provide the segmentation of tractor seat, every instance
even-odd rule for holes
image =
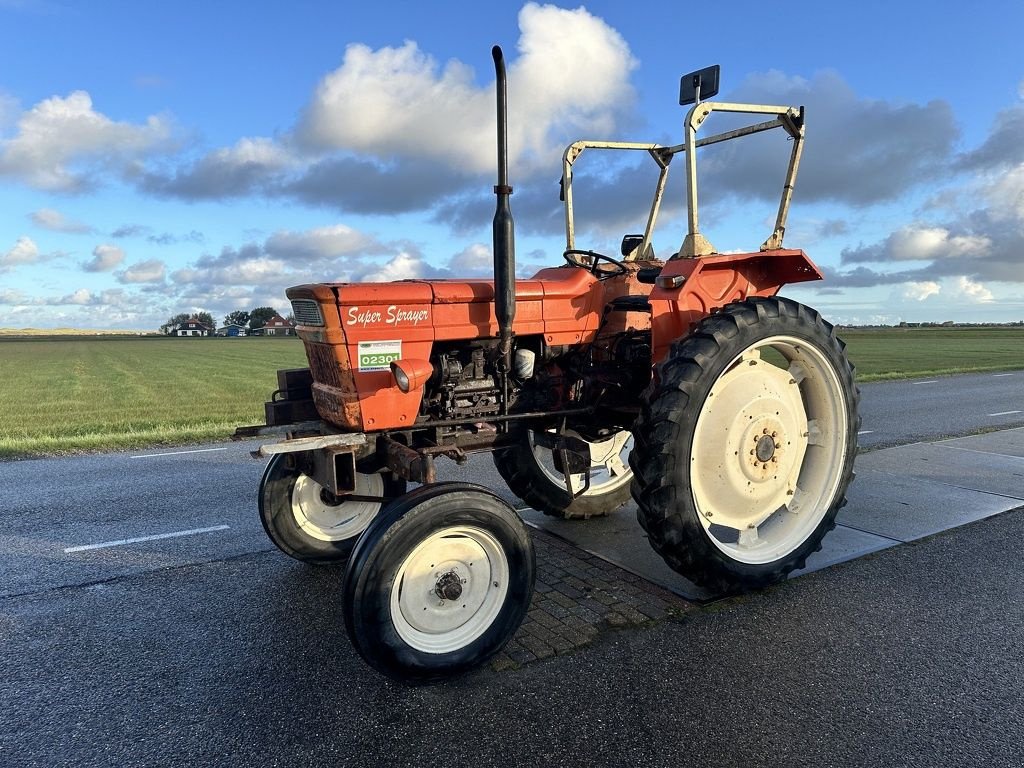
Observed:
[[[651,312],[652,310],[648,297],[645,295],[625,295],[614,298],[607,306],[609,311],[618,311]]]

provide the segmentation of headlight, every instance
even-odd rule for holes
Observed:
[[[428,360],[416,359],[401,359],[390,363],[390,367],[397,386],[402,392],[407,393],[424,386],[433,373],[433,366]]]

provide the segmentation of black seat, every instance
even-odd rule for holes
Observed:
[[[643,295],[625,295],[614,298],[608,305],[608,310],[615,311],[628,311],[651,312],[651,306],[647,296]]]

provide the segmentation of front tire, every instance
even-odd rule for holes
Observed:
[[[347,631],[357,651],[372,667],[392,678],[415,683],[431,682],[472,669],[496,654],[519,628],[532,599],[535,569],[535,553],[526,528],[510,506],[485,488],[463,483],[441,483],[419,487],[389,505],[359,539],[347,569],[343,586],[343,612]]]
[[[843,342],[815,310],[786,299],[758,297],[730,305],[701,321],[691,335],[675,343],[657,371],[635,431],[633,496],[638,505],[638,517],[654,548],[672,568],[699,585],[715,591],[749,590],[777,582],[804,563],[832,527],[853,476],[853,462],[857,451],[858,393]]]
[[[318,565],[340,564],[347,561],[358,538],[385,504],[381,501],[345,500],[344,496],[333,498],[307,473],[302,455],[276,454],[271,458],[261,482],[259,494],[259,509],[261,521],[269,538],[282,552],[302,562]],[[355,495],[396,498],[405,492],[405,481],[393,479],[389,474],[369,474],[357,472]]]
[[[632,437],[629,431],[623,430],[602,441],[589,442],[591,462],[589,475],[590,487],[573,499],[566,486],[565,475],[556,465],[552,451],[537,444],[532,430],[522,429],[519,442],[510,447],[497,451],[493,455],[496,468],[512,492],[533,508],[547,515],[565,519],[582,519],[607,515],[620,507],[629,499],[632,474],[624,459],[632,448]],[[570,479],[575,491],[586,487],[586,477],[582,474],[571,474]],[[583,439],[577,432],[568,431],[571,436]]]

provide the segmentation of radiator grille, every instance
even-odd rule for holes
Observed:
[[[334,388],[341,389],[342,385],[338,361],[333,346],[311,342],[306,342],[306,351],[314,381],[320,382]]]
[[[296,299],[291,302],[293,315],[298,324],[310,326],[323,326],[324,322],[319,305],[316,301],[308,299]]]

